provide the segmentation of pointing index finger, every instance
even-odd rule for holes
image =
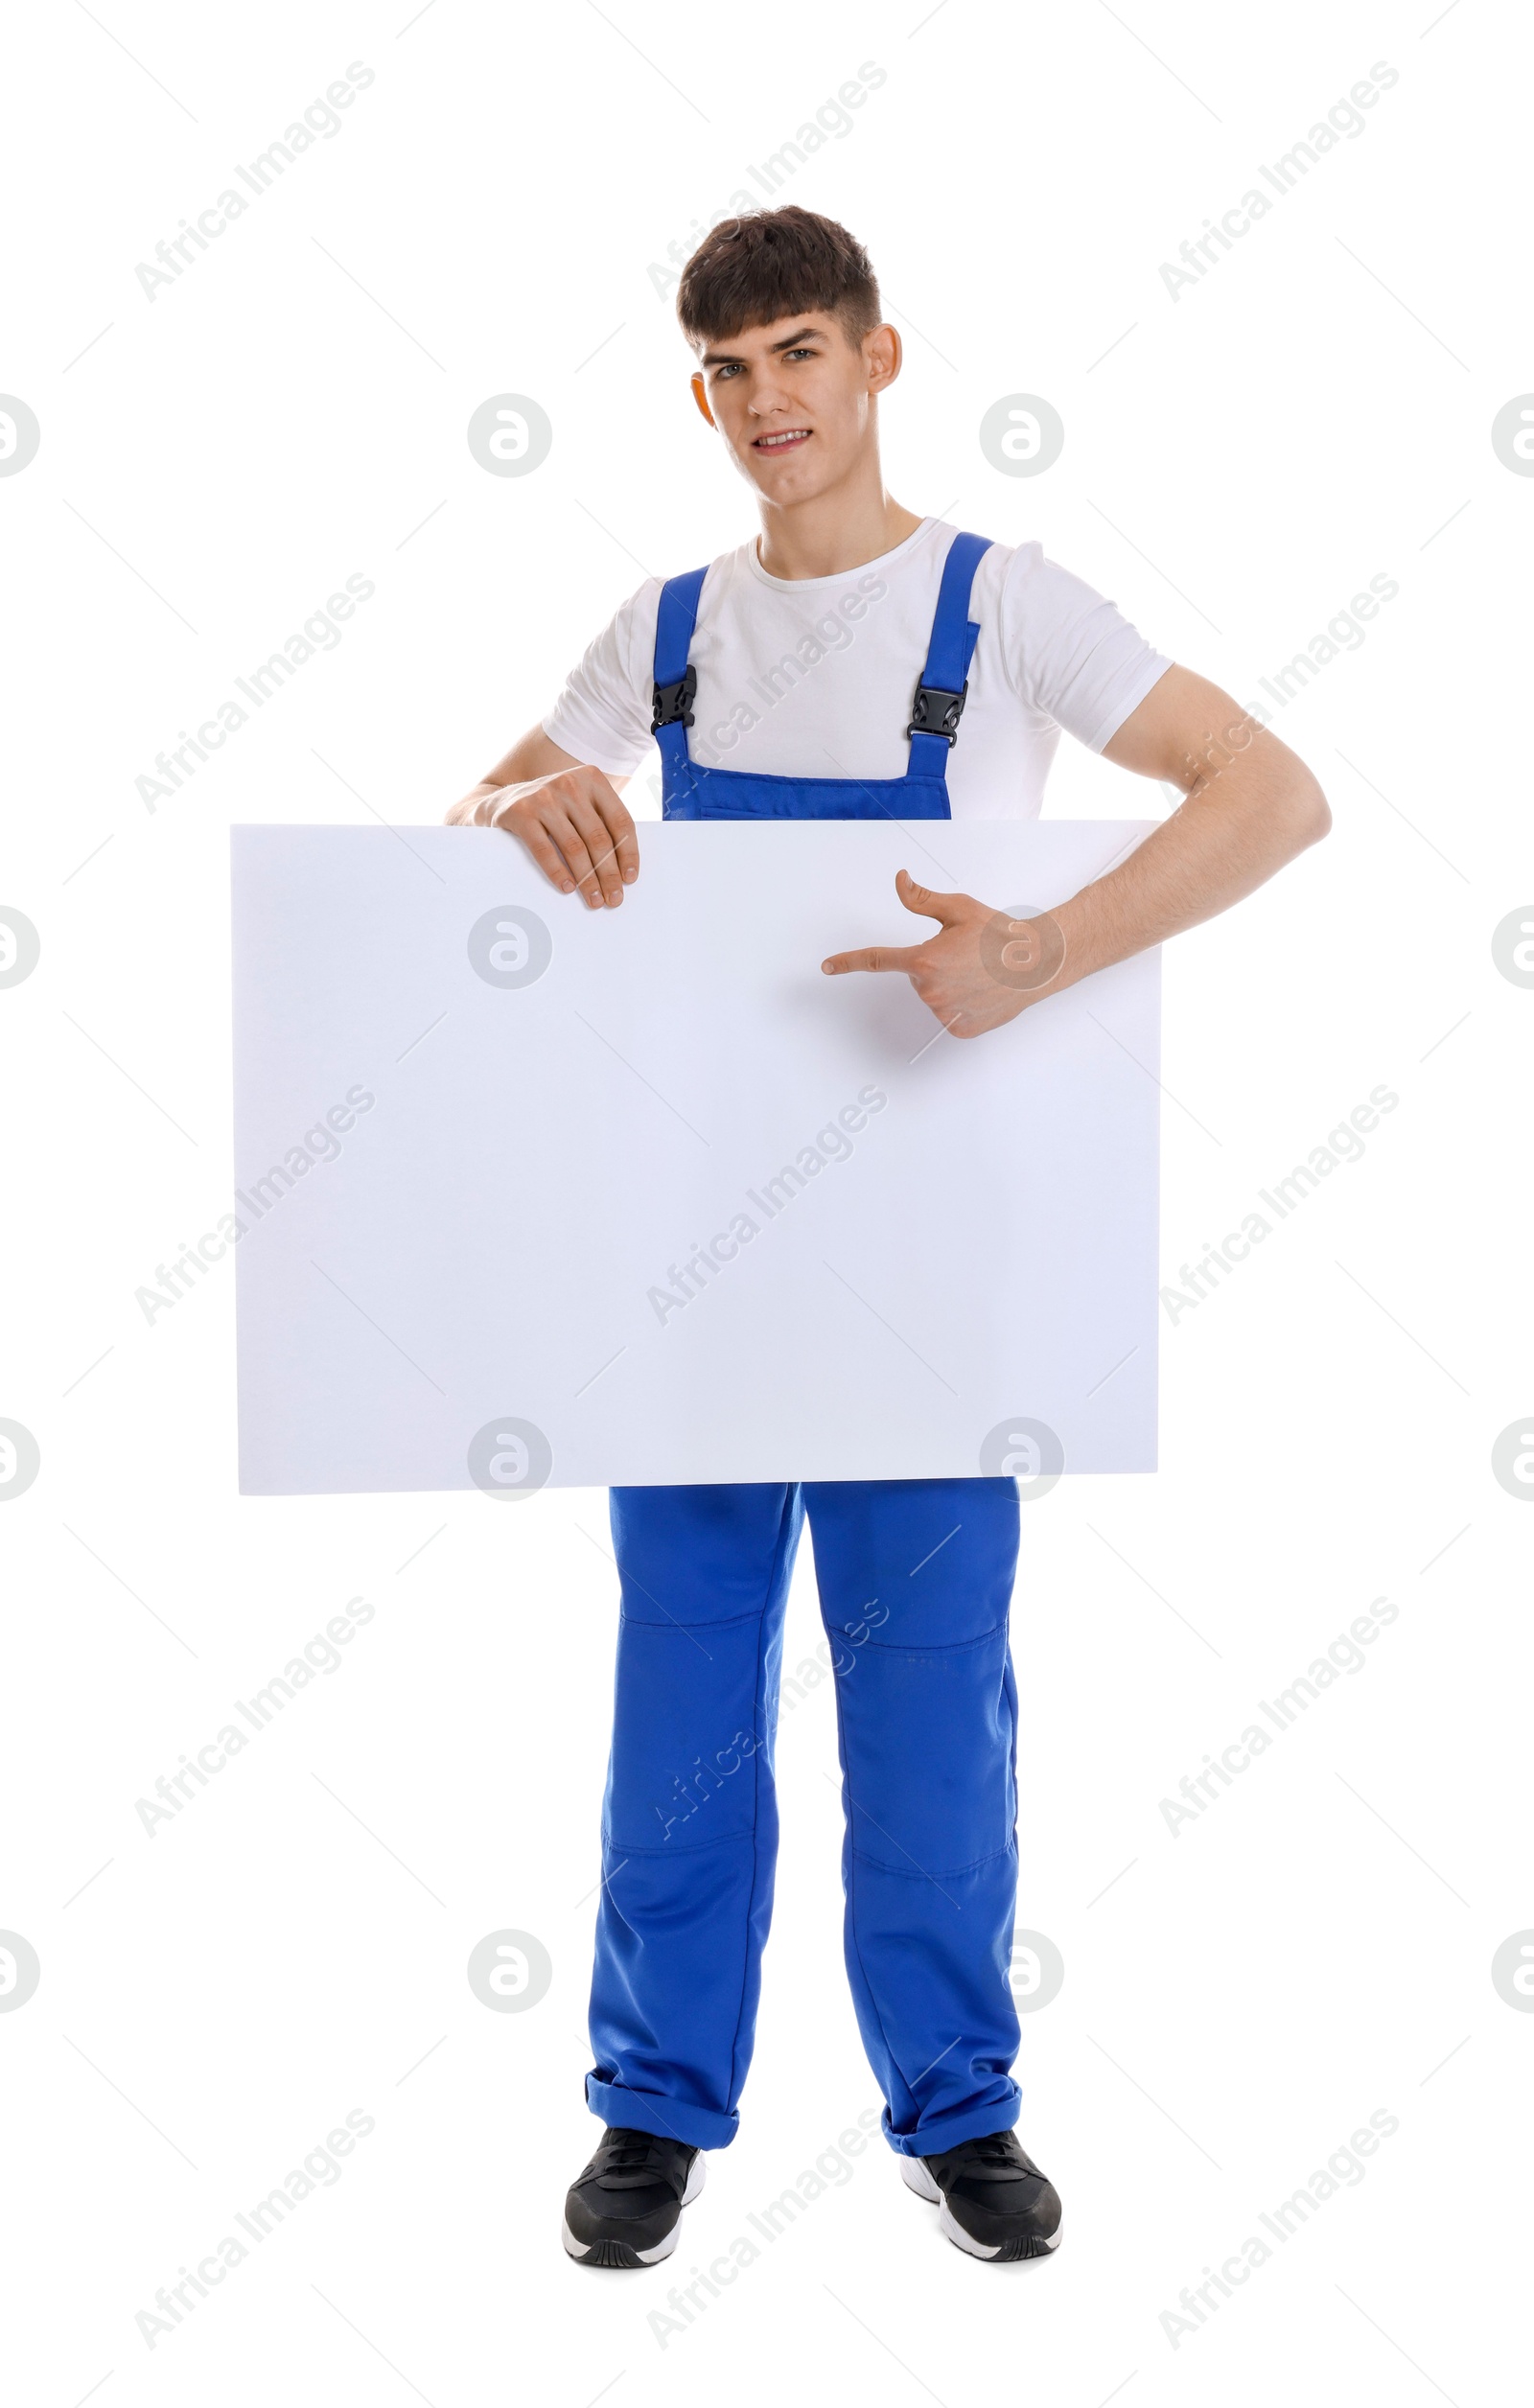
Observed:
[[[823,972],[832,975],[855,971],[895,971],[908,973],[919,948],[871,947],[832,956],[822,961]]]

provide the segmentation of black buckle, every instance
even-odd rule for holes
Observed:
[[[908,737],[918,732],[940,735],[951,747],[956,741],[958,728],[967,695],[967,679],[964,687],[959,693],[919,683],[916,690],[912,717],[906,731]]]
[[[692,705],[696,690],[696,670],[689,662],[682,679],[667,684],[655,683],[653,691],[652,735],[662,727],[677,724],[691,728],[693,724]]]

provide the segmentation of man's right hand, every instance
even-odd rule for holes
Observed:
[[[487,797],[484,822],[520,837],[545,873],[563,891],[579,891],[590,907],[620,905],[623,886],[639,876],[639,852],[635,822],[606,775],[593,767],[579,764],[510,789],[508,799],[498,806]]]
[[[595,767],[575,761],[536,728],[511,751],[493,775],[449,811],[449,823],[498,827],[520,838],[549,880],[566,893],[578,890],[592,908],[616,907],[622,902],[623,888],[639,874],[636,825],[620,798],[616,783]]]

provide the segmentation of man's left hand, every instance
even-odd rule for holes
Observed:
[[[975,1037],[1011,1021],[1043,993],[1060,984],[1067,944],[1058,922],[1047,914],[1018,921],[964,893],[937,893],[920,887],[902,868],[896,875],[896,893],[909,912],[941,921],[939,933],[913,946],[866,948],[829,957],[821,965],[826,974],[865,971],[902,973],[947,1031],[956,1038]]]

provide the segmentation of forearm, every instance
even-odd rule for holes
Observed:
[[[516,790],[488,779],[482,781],[453,805],[446,814],[446,824],[457,826],[484,826],[492,823],[495,810],[511,798]]]
[[[554,776],[581,765],[546,735],[541,726],[534,726],[519,740],[488,775],[447,811],[446,824],[487,827],[523,791]],[[627,780],[621,776],[607,782],[618,793]]]
[[[1305,765],[1272,737],[1258,737],[1242,754],[1197,779],[1174,813],[1119,865],[1050,914],[1064,939],[1064,958],[1047,991],[1059,989],[1216,915],[1250,893],[1328,831],[1331,816],[1319,786]]]
[[[1106,758],[1141,775],[1172,780],[1183,790],[1184,801],[1124,861],[1053,910],[1013,919],[972,895],[931,893],[899,870],[895,890],[906,910],[941,921],[941,933],[912,947],[875,945],[831,956],[821,964],[825,973],[902,971],[948,1034],[968,1039],[1003,1026],[1039,1000],[1219,914],[1253,891],[1330,828],[1330,813],[1320,788],[1305,765],[1220,688],[1173,663],[1104,749]]]

